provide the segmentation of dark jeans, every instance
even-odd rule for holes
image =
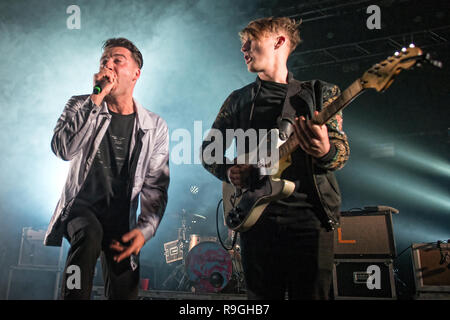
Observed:
[[[70,300],[73,299],[90,299],[92,290],[94,273],[97,260],[101,254],[102,273],[105,285],[105,296],[109,299],[119,299],[124,300],[133,299],[137,299],[139,287],[139,266],[134,271],[130,264],[130,258],[125,259],[118,263],[112,260],[117,253],[109,248],[112,239],[119,240],[123,233],[111,232],[107,230],[97,217],[94,212],[88,209],[78,209],[73,211],[65,222],[65,236],[71,244],[68,254],[62,281],[62,299]],[[67,283],[74,283],[71,278],[74,273],[71,269],[67,270],[70,265],[78,266],[80,271],[80,288],[78,289]]]
[[[241,233],[242,262],[247,286],[247,295],[249,299],[266,300],[279,300],[285,298],[287,292],[289,299],[320,300],[328,300],[331,286],[334,251],[333,232],[328,232],[321,228],[320,223],[313,211],[308,208],[283,207],[272,205],[267,208],[258,222],[248,231]]]

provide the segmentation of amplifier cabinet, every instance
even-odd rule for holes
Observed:
[[[19,254],[18,266],[29,267],[56,268],[60,268],[63,264],[64,244],[59,247],[44,246],[43,242],[46,230],[35,230],[29,226],[22,229],[22,235]]]
[[[412,251],[413,268],[415,277],[416,291],[417,294],[428,292],[446,292],[450,293],[450,244],[446,243],[440,243],[439,245],[436,243],[417,243],[411,245]]]
[[[391,259],[395,258],[396,254],[396,250],[393,232],[392,215],[389,210],[384,212],[371,212],[367,213],[355,212],[341,212],[340,226],[334,231],[334,246],[335,258]]]
[[[335,259],[333,270],[333,291],[335,300],[354,300],[358,299],[363,300],[393,300],[397,299],[395,287],[395,282],[393,270],[393,261],[390,259]]]
[[[20,266],[11,266],[10,269],[7,288],[6,297],[7,300],[58,300],[61,283],[62,272],[55,268],[28,267]]]

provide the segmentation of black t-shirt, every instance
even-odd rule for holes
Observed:
[[[288,85],[274,82],[261,80],[261,87],[255,101],[255,105],[252,123],[252,128],[257,129],[265,129],[269,130],[277,127],[277,120],[281,113],[286,95],[287,93]]]
[[[284,84],[268,81],[261,80],[261,88],[255,100],[255,105],[251,127],[257,130],[260,129],[265,129],[269,130],[274,128],[278,128],[277,120],[281,115],[288,88],[288,84]],[[307,200],[307,195],[299,191],[300,182],[295,174],[286,174],[285,171],[281,177],[296,183],[296,189],[292,195],[286,199],[284,199],[272,204],[272,207],[279,206],[282,208],[287,205],[289,206],[304,207],[313,207]]]
[[[108,110],[112,117],[108,128],[100,144],[85,182],[75,200],[72,210],[79,210],[85,208],[94,212],[106,229],[124,230],[128,227],[129,209],[129,196],[128,191],[130,143],[134,124],[135,114],[123,115]]]

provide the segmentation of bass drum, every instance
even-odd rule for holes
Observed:
[[[187,275],[192,284],[196,292],[212,293],[219,292],[228,284],[232,274],[232,262],[230,254],[218,244],[215,242],[207,242],[202,242],[192,248],[187,257],[185,262]]]

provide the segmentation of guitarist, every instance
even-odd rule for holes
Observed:
[[[311,117],[338,97],[340,92],[337,86],[320,81],[297,82],[287,68],[287,59],[300,42],[299,29],[300,22],[285,17],[275,18],[264,18],[252,21],[239,33],[242,45],[241,49],[248,70],[257,74],[256,81],[231,93],[225,101],[212,126],[225,136],[226,129],[270,129],[278,127],[282,110],[290,110],[293,133],[297,137],[299,146],[290,156],[292,163],[282,174],[281,178],[295,182],[295,192],[288,198],[271,203],[253,227],[240,235],[242,260],[249,299],[284,299],[287,291],[288,299],[328,299],[331,285],[333,258],[333,229],[338,225],[341,199],[337,182],[332,172],[343,167],[349,156],[349,148],[346,135],[342,130],[342,114],[338,113],[324,125],[312,124]],[[230,164],[225,161],[210,163],[203,153],[203,166],[216,177],[239,188],[249,187],[258,171],[250,164]],[[202,152],[214,140],[209,136],[203,141]],[[224,140],[223,150],[227,150],[231,143]]]

